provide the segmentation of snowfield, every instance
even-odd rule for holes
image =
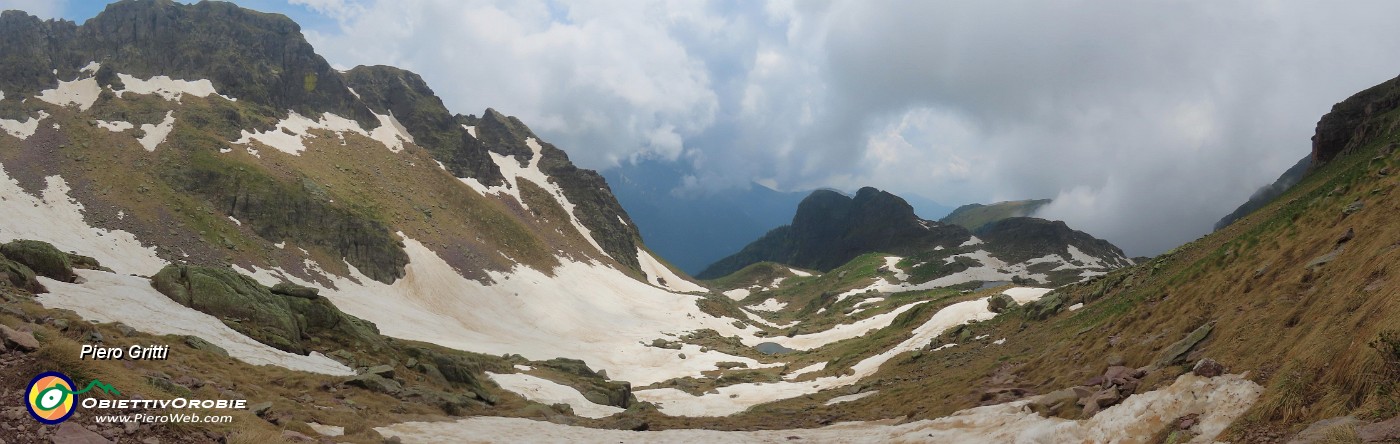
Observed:
[[[1141,442],[1147,440],[1165,424],[1190,413],[1200,414],[1200,422],[1193,430],[1200,434],[1190,442],[1212,442],[1229,424],[1242,415],[1258,398],[1263,388],[1241,375],[1225,375],[1213,378],[1204,378],[1187,373],[1179,377],[1171,386],[1135,395],[1085,421],[1042,417],[1023,408],[1028,400],[962,410],[946,417],[902,423],[899,419],[840,423],[821,428],[755,431],[725,431],[690,429],[639,432],[585,428],[517,418],[479,417],[450,422],[411,422],[376,428],[385,437],[398,437],[406,442],[429,443],[455,443],[467,438],[489,442],[580,442],[735,443],[789,443],[794,435],[804,442],[860,443],[916,442],[989,443]]]
[[[566,357],[584,360],[591,368],[606,370],[612,378],[644,385],[715,369],[723,361],[744,362],[751,368],[762,367],[756,360],[710,351],[701,353],[699,346],[687,345],[679,351],[645,346],[655,339],[707,327],[725,335],[752,336],[756,329],[733,327],[733,319],[713,317],[700,311],[696,304],[697,296],[673,293],[636,280],[601,264],[564,261],[549,274],[522,266],[505,273],[490,273],[491,285],[462,277],[431,250],[411,238],[403,239],[410,260],[404,277],[391,285],[376,282],[350,269],[356,281],[330,276],[337,290],[327,289],[274,270],[244,270],[266,286],[285,280],[317,288],[344,312],[374,322],[385,335],[434,343],[446,347],[496,355],[517,353],[535,361]]]
[[[353,370],[319,353],[303,356],[279,350],[256,341],[228,327],[217,318],[182,305],[153,289],[149,279],[90,270],[75,270],[84,282],[76,285],[40,277],[41,282],[51,292],[38,295],[36,300],[44,306],[71,310],[84,318],[98,322],[122,322],[138,330],[158,335],[188,335],[197,336],[226,350],[230,356],[253,365],[272,365],[295,370],[338,376],[354,376]]]

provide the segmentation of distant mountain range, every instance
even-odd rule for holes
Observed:
[[[648,246],[676,267],[690,274],[700,273],[705,267],[738,250],[765,233],[790,221],[799,204],[811,191],[791,192],[777,191],[753,182],[748,187],[701,191],[684,194],[672,192],[681,185],[680,178],[691,173],[678,163],[644,160],[602,171],[618,200],[636,224],[641,236]],[[928,199],[915,198],[911,203],[921,216],[932,219],[944,216],[951,208]]]
[[[879,252],[915,259],[914,269],[924,268],[927,279],[948,277],[972,269],[987,268],[995,271],[976,279],[969,274],[968,280],[1023,279],[1060,283],[1080,278],[1081,272],[1053,274],[1049,271],[1063,271],[1089,265],[1096,273],[1132,264],[1119,249],[1108,242],[1071,229],[1063,223],[1023,217],[1004,217],[982,224],[975,232],[958,225],[920,219],[907,202],[891,193],[868,187],[851,196],[828,190],[815,191],[801,202],[790,224],[772,230],[740,251],[713,264],[696,276],[702,279],[719,278],[759,262],[774,262],[794,267],[823,271],[834,269],[866,253]],[[1034,264],[1073,262],[1075,266],[1053,266],[1037,269]]]

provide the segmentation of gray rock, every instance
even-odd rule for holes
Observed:
[[[130,336],[135,333],[135,329],[122,323],[118,323],[113,326],[118,330],[119,334],[120,333],[124,336]]]
[[[1163,367],[1176,364],[1185,358],[1186,354],[1207,337],[1213,328],[1213,324],[1208,323],[1198,328],[1179,341],[1166,348],[1159,358],[1156,363],[1158,367]]]
[[[1033,411],[1043,416],[1049,417],[1065,413],[1065,409],[1074,407],[1081,396],[1073,389],[1062,389],[1041,396],[1030,402],[1027,407]]]
[[[111,441],[97,433],[87,429],[75,422],[65,422],[60,424],[52,437],[52,442],[56,444],[111,444]]]
[[[1287,444],[1316,444],[1332,442],[1330,435],[1340,428],[1355,428],[1356,426],[1365,423],[1354,417],[1350,416],[1343,416],[1326,419],[1313,423],[1293,437]]]
[[[377,365],[379,366],[374,366],[367,369],[362,373],[367,374],[371,374],[385,378],[391,379],[395,377],[395,372],[393,367],[388,365]]]
[[[0,325],[0,336],[3,336],[4,342],[8,345],[24,352],[31,352],[38,349],[40,345],[31,332],[22,332],[11,328],[7,326]]]
[[[1356,436],[1364,442],[1389,442],[1400,441],[1400,415],[1378,423],[1358,427]]]
[[[208,342],[201,338],[196,336],[185,336],[184,341],[186,345],[194,349],[206,351],[226,357],[229,356],[228,352],[221,347]]]
[[[397,381],[372,374],[363,374],[345,381],[346,385],[363,388],[369,390],[387,394],[395,394],[400,392],[403,388],[401,384]]]
[[[987,299],[988,310],[994,313],[1001,313],[1013,307],[1017,306],[1017,304],[1013,298],[1004,294],[998,294]]]
[[[1121,355],[1110,355],[1106,363],[1111,367],[1116,366],[1122,366],[1126,364],[1125,358]]]

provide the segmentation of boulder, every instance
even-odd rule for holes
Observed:
[[[1027,404],[1028,408],[1044,417],[1058,416],[1064,413],[1068,413],[1067,409],[1075,409],[1076,403],[1080,398],[1079,394],[1072,388],[1059,390],[1043,395],[1039,397]]]
[[[1199,327],[1184,338],[1173,344],[1165,349],[1156,362],[1157,367],[1163,367],[1173,365],[1181,362],[1192,349],[1209,335],[1213,328],[1213,323],[1208,323]]]
[[[1357,437],[1364,442],[1391,442],[1400,441],[1400,415],[1378,423],[1357,427]]]
[[[368,390],[388,394],[396,394],[403,390],[402,385],[397,381],[369,373],[359,375],[346,381],[345,384],[349,386],[359,387]]]
[[[1312,444],[1330,442],[1334,442],[1331,437],[1339,430],[1343,428],[1355,428],[1364,422],[1352,416],[1341,416],[1317,421],[1301,431],[1290,440],[1289,439],[1288,444]]]
[[[25,352],[31,352],[36,350],[41,346],[31,332],[24,332],[16,330],[4,325],[0,325],[0,333],[6,345]]]
[[[77,275],[73,272],[73,268],[68,254],[59,250],[47,242],[28,240],[16,240],[0,246],[0,254],[9,259],[25,265],[38,275],[64,282],[76,282]]]
[[[7,259],[3,256],[0,256],[0,281],[6,281],[16,288],[25,290],[35,294],[47,292],[46,288],[37,280],[35,272],[27,266],[21,263]]]
[[[194,349],[206,351],[226,357],[229,356],[228,352],[222,348],[196,336],[185,336],[184,341],[186,345]]]
[[[53,443],[72,444],[109,444],[113,442],[97,433],[87,429],[75,422],[65,422],[60,424],[52,436]]]
[[[391,379],[395,377],[395,372],[393,367],[388,365],[379,365],[368,368],[362,374],[371,374],[385,378]]]
[[[1199,361],[1193,366],[1192,373],[1196,375],[1209,378],[1219,376],[1225,372],[1224,366],[1213,360],[1208,358]]]
[[[1015,301],[1012,297],[1005,294],[998,294],[987,299],[988,310],[994,313],[1001,313],[1017,305]]]

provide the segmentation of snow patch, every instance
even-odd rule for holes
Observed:
[[[133,129],[134,125],[129,122],[123,121],[112,121],[110,122],[102,120],[94,120],[94,123],[100,128],[113,132],[122,132],[128,130]]]
[[[55,88],[42,91],[36,98],[55,105],[62,106],[76,105],[80,111],[86,111],[95,103],[102,91],[95,78],[90,77],[69,81],[58,81],[59,85]]]
[[[722,292],[722,294],[736,301],[741,300],[745,298],[751,294],[750,290],[746,288],[742,288],[738,289],[734,289]]]
[[[167,76],[155,76],[145,80],[130,75],[117,73],[125,89],[114,92],[117,97],[122,98],[125,93],[130,93],[148,95],[157,95],[168,101],[173,101],[180,103],[184,95],[188,94],[195,97],[207,97],[211,95],[218,96],[230,101],[236,101],[236,99],[220,95],[209,80],[205,79],[191,81],[174,79]]]
[[[102,65],[94,60],[80,69],[80,73],[96,74]]]
[[[1076,303],[1071,305],[1066,309],[1069,311],[1076,311],[1082,308],[1084,304],[1080,303]]]
[[[148,151],[153,152],[158,145],[163,142],[172,130],[175,119],[173,116],[173,111],[167,111],[166,115],[162,122],[156,125],[146,124],[142,124],[140,129],[145,134],[137,141]]]
[[[545,379],[530,375],[517,373],[501,374],[485,372],[487,376],[504,389],[517,393],[529,400],[548,405],[561,403],[570,405],[576,415],[589,418],[604,418],[625,411],[620,407],[600,405],[589,401],[576,389]]]
[[[402,151],[404,142],[412,143],[413,139],[392,116],[375,114],[382,124],[372,131],[366,131],[355,121],[328,112],[322,114],[319,120],[314,120],[289,110],[287,118],[283,119],[271,130],[263,132],[251,132],[243,129],[240,139],[231,143],[247,145],[255,140],[263,144],[291,155],[297,155],[306,150],[305,139],[318,137],[310,132],[316,130],[331,131],[344,142],[345,133],[353,133],[379,141],[389,150],[396,153]]]
[[[978,245],[984,243],[981,239],[975,236],[971,236],[970,239],[959,245],[959,247],[968,247]]]
[[[811,277],[812,273],[797,269],[793,268],[789,268],[789,271],[796,276],[801,277]]]
[[[237,225],[241,227],[242,225],[241,221],[232,216],[228,216],[228,219]]]
[[[465,130],[469,133],[468,134],[475,138],[477,137],[476,128],[475,126],[471,126],[463,124],[462,126],[464,130]]]
[[[369,132],[368,137],[379,141],[383,144],[392,152],[397,153],[403,150],[405,142],[409,143],[413,143],[413,138],[402,124],[391,113],[387,115],[374,114],[380,122],[380,126]],[[355,129],[359,129],[358,124]]]
[[[522,371],[529,371],[533,370],[533,367],[525,365],[516,364],[512,366],[517,370]]]
[[[315,422],[308,422],[307,425],[319,434],[323,436],[334,437],[343,436],[344,432],[344,427],[337,426],[325,425]]]
[[[230,356],[253,365],[272,365],[295,370],[339,376],[355,375],[351,369],[319,353],[303,356],[275,349],[234,331],[217,318],[177,303],[152,288],[150,281],[144,278],[90,270],[74,270],[84,281],[80,284],[71,284],[40,277],[40,281],[51,292],[35,297],[43,306],[72,310],[84,318],[101,322],[121,322],[139,330],[158,335],[190,335],[197,336],[226,350]]]
[[[641,269],[646,276],[647,281],[653,285],[681,292],[708,292],[706,288],[678,276],[653,256],[646,251],[638,248],[637,253],[637,258]]]
[[[748,306],[749,309],[762,311],[775,312],[784,309],[788,304],[785,302],[781,302],[775,299],[768,299],[758,304]]]
[[[38,117],[31,117],[23,122],[15,120],[0,119],[0,130],[14,137],[24,140],[31,136],[37,131],[40,121],[50,116],[45,112],[41,110],[37,112]]]
[[[829,406],[840,403],[858,400],[878,393],[878,389],[874,391],[865,392],[854,394],[835,397],[825,402],[824,405]]]
[[[820,371],[824,369],[828,364],[828,362],[818,362],[792,372],[784,376],[784,379],[789,380],[793,380],[804,374]]]

